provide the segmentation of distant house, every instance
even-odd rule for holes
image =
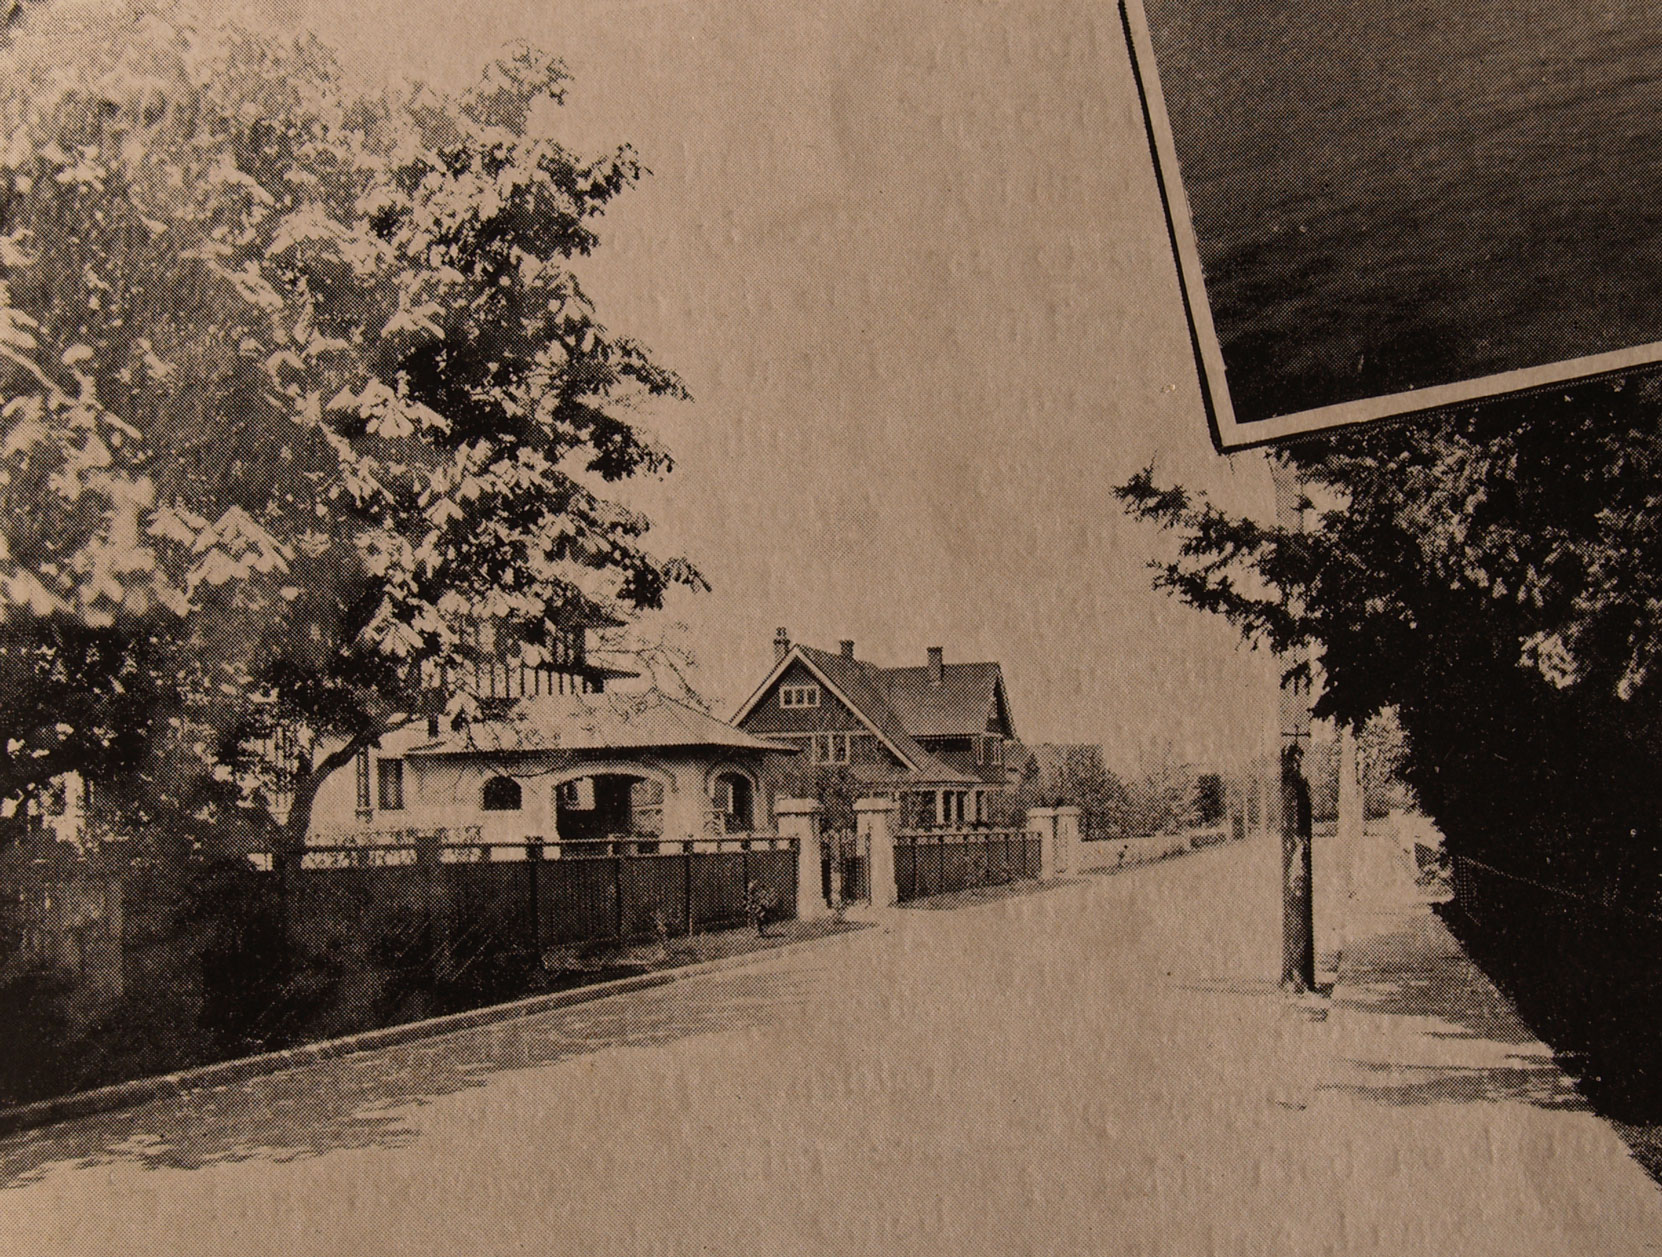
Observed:
[[[791,642],[785,629],[779,629],[774,640],[775,661],[772,670],[736,714],[732,723],[747,733],[800,747],[806,764],[845,769],[867,792],[892,796],[902,803],[904,823],[932,825],[979,823],[991,819],[994,800],[1008,785],[1006,757],[1016,738],[1001,668],[997,662],[947,663],[942,647],[930,647],[921,666],[881,667],[855,657],[852,641],[843,641],[835,654]]]

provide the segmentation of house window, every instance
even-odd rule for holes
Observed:
[[[372,810],[370,761],[369,750],[365,748],[358,751],[355,759],[356,809],[361,816],[368,816]]]
[[[484,783],[481,802],[482,811],[518,811],[522,805],[522,792],[520,784],[510,777],[498,776],[489,779]]]
[[[377,761],[379,807],[384,810],[402,810],[404,806],[403,773],[404,763],[403,759],[381,759]]]
[[[850,735],[845,733],[814,734],[813,743],[813,756],[816,763],[848,764],[850,756]]]
[[[922,827],[937,825],[937,794],[933,791],[915,793],[909,796],[912,802],[911,824]]]
[[[817,708],[820,704],[820,687],[816,684],[793,684],[780,687],[780,703],[782,708]]]

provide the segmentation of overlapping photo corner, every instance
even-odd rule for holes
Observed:
[[[1554,0],[1398,0],[1306,0],[1299,4],[1227,0],[1120,0],[1214,443],[1224,452],[1275,443],[1346,425],[1489,405],[1500,399],[1601,379],[1653,376],[1662,365],[1662,14],[1637,5],[1577,6]]]

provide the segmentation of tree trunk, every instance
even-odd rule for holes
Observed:
[[[318,792],[324,781],[336,771],[352,762],[359,752],[378,742],[378,735],[353,740],[323,758],[311,771],[297,776],[292,804],[285,822],[279,832],[277,850],[273,852],[274,863],[280,864],[292,856],[296,857],[303,851]]]
[[[1308,647],[1283,656],[1279,715],[1282,840],[1283,932],[1281,986],[1296,995],[1315,990],[1313,901],[1312,897],[1311,798],[1304,768],[1305,747],[1311,734],[1310,695],[1313,668]],[[1280,457],[1271,456],[1270,467],[1274,484],[1277,526],[1291,532],[1304,532],[1306,501],[1296,470]]]
[[[1315,990],[1314,930],[1312,884],[1312,820],[1310,790],[1303,771],[1303,750],[1294,743],[1282,749],[1281,766],[1283,910],[1283,942],[1281,986],[1290,992],[1300,994]]]
[[[374,742],[376,738],[361,738],[353,740],[325,757],[308,772],[297,774],[292,803],[284,823],[277,833],[272,852],[273,872],[277,879],[278,909],[284,953],[281,961],[287,969],[296,958],[294,934],[293,891],[295,879],[298,875],[318,791],[329,776],[352,761],[360,750]]]

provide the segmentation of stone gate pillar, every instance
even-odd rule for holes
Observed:
[[[1064,806],[1056,809],[1057,872],[1077,871],[1080,861],[1081,819],[1082,809],[1076,806]]]
[[[874,909],[896,906],[898,899],[894,847],[894,819],[897,806],[893,799],[876,797],[858,799],[854,804],[858,834],[868,853],[868,879],[872,905]]]
[[[1039,840],[1041,854],[1039,875],[1041,879],[1051,879],[1058,875],[1057,850],[1057,809],[1045,807],[1027,809],[1027,832]]]
[[[829,912],[822,890],[819,825],[820,803],[815,799],[783,798],[776,801],[774,809],[780,836],[796,840],[798,853],[797,870],[796,915],[798,920],[814,920],[825,916]]]

